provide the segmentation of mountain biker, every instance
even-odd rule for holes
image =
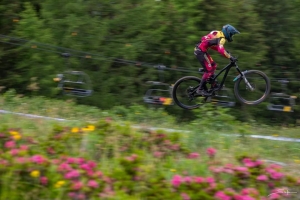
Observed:
[[[236,28],[229,24],[225,25],[224,25],[221,31],[215,31],[217,30],[212,31],[208,34],[202,37],[200,42],[198,43],[197,44],[194,50],[194,53],[196,57],[202,66],[204,71],[200,85],[196,92],[197,94],[205,96],[208,96],[209,94],[204,88],[208,79],[214,76],[214,73],[217,67],[217,65],[213,60],[209,54],[206,52],[210,49],[217,51],[222,55],[227,58],[228,58],[232,61],[230,62],[235,62],[237,58],[235,58],[229,54],[229,52],[225,50],[224,46],[226,39],[229,43],[233,41],[233,36],[240,33]]]

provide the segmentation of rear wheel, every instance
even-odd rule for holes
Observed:
[[[179,107],[190,110],[193,109],[197,108],[204,104],[206,101],[207,97],[201,97],[203,96],[195,97],[194,95],[201,81],[201,79],[197,77],[193,76],[187,76],[180,78],[174,85],[172,91],[172,96],[174,101]]]
[[[264,101],[268,96],[270,92],[270,81],[266,74],[260,71],[256,70],[250,70],[244,74],[244,78],[240,78],[235,82],[234,89],[234,93],[237,99],[241,102],[248,105],[256,105]]]

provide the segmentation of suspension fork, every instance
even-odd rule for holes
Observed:
[[[254,89],[249,82],[246,77],[245,74],[249,73],[248,72],[247,70],[243,72],[241,72],[237,65],[235,65],[236,69],[239,73],[239,75],[233,80],[235,81],[239,79],[240,78],[242,78],[251,91],[254,91]]]

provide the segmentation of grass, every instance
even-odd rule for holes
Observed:
[[[219,130],[214,130],[208,125],[200,129],[194,125],[185,127],[189,132],[166,133],[170,141],[174,141],[190,151],[200,153],[200,159],[191,160],[186,158],[186,155],[182,152],[170,151],[171,156],[161,159],[157,158],[152,154],[165,146],[160,147],[153,144],[153,138],[149,140],[149,131],[141,130],[133,130],[130,123],[119,121],[114,123],[110,126],[99,124],[94,132],[80,134],[72,133],[65,127],[84,127],[88,124],[83,121],[64,121],[60,122],[51,120],[26,118],[9,114],[0,116],[2,130],[4,127],[16,129],[20,128],[22,135],[30,137],[39,143],[30,144],[30,152],[36,154],[47,155],[47,147],[53,146],[55,151],[59,150],[56,155],[48,155],[49,157],[55,158],[60,155],[64,155],[76,157],[83,157],[88,159],[97,161],[100,165],[99,169],[104,173],[115,178],[122,177],[120,182],[115,184],[126,184],[133,187],[133,192],[138,194],[135,196],[126,197],[129,199],[143,199],[137,191],[144,190],[142,185],[124,181],[129,176],[125,174],[124,168],[131,167],[132,163],[127,163],[127,167],[121,164],[120,160],[129,153],[121,152],[120,148],[130,146],[129,154],[136,153],[142,158],[142,162],[138,165],[146,182],[151,181],[154,177],[158,178],[160,173],[164,181],[156,184],[163,184],[170,181],[174,175],[181,174],[189,176],[196,176],[207,177],[212,175],[208,169],[209,165],[209,160],[205,153],[206,147],[213,147],[217,149],[216,161],[223,164],[230,163],[238,165],[236,156],[241,155],[258,156],[262,159],[271,159],[288,163],[284,170],[286,173],[291,174],[295,177],[300,177],[299,171],[300,163],[295,162],[299,157],[299,143],[282,142],[262,140],[244,137],[228,137],[221,134],[232,133],[234,126],[223,125],[223,128],[218,127]],[[0,199],[5,199],[9,196],[14,199],[19,199],[17,194],[15,198],[10,195],[12,189],[12,185],[20,185],[17,178],[15,180],[11,173],[7,173],[4,182],[7,187],[2,190],[7,193],[1,193]],[[54,182],[61,180],[62,177],[54,176],[52,171],[48,171],[46,176]],[[58,190],[41,187],[44,191],[44,195],[49,195]],[[31,190],[27,199],[35,199],[35,194],[39,191]],[[249,127],[245,125],[236,132],[248,134],[244,129]],[[53,139],[56,134],[60,135],[62,130],[64,134],[61,138]],[[57,199],[66,199],[66,197],[57,195]],[[146,148],[150,141],[152,145],[150,149]],[[42,174],[46,170],[38,166]],[[126,199],[121,195],[117,194],[119,199]],[[277,145],[280,151],[273,151]],[[30,181],[25,181],[24,184],[30,184]],[[165,133],[158,129],[157,133]],[[161,186],[155,186],[156,190]],[[38,185],[33,184],[32,188]],[[221,113],[219,117],[223,117]]]
[[[264,125],[254,124],[244,124],[237,121],[230,116],[226,114],[226,109],[217,108],[217,114],[213,114],[214,108],[202,108],[194,112],[199,112],[199,118],[189,124],[183,124],[177,123],[173,117],[169,116],[162,110],[152,111],[142,106],[133,106],[130,108],[118,107],[108,111],[101,110],[94,107],[79,105],[71,101],[50,100],[42,97],[28,98],[20,98],[13,92],[9,92],[0,98],[0,103],[1,109],[17,112],[48,116],[49,117],[63,118],[75,121],[66,121],[58,122],[53,120],[37,119],[28,118],[10,114],[0,115],[1,126],[16,128],[22,128],[24,134],[29,135],[35,133],[43,134],[51,131],[54,124],[60,124],[71,127],[80,127],[88,121],[94,122],[104,118],[109,117],[120,123],[125,124],[127,120],[132,124],[141,124],[146,127],[153,126],[171,128],[189,131],[189,133],[182,133],[185,144],[195,151],[209,146],[213,146],[218,149],[223,154],[225,159],[231,159],[232,156],[242,152],[250,152],[266,159],[288,163],[292,168],[296,168],[300,166],[300,143],[267,140],[243,137],[227,137],[222,135],[236,133],[244,135],[250,135],[250,134],[287,137],[300,138],[300,133],[299,128],[272,127]]]
[[[300,143],[277,141],[244,137],[234,137],[221,135],[226,134],[230,135],[230,133],[222,132],[222,134],[218,131],[206,130],[202,132],[196,130],[192,130],[188,133],[181,133],[183,142],[193,151],[203,150],[208,147],[212,146],[217,149],[222,156],[219,157],[225,162],[231,162],[235,159],[235,155],[242,153],[246,153],[250,152],[251,155],[258,155],[263,159],[286,163],[289,170],[293,171],[299,174],[300,162]],[[79,121],[64,121],[60,122],[51,120],[28,118],[21,116],[8,114],[4,115],[0,115],[1,127],[20,128],[22,129],[24,135],[42,138],[48,136],[45,134],[52,131],[54,125],[61,125],[71,127],[80,127],[84,126],[85,122]],[[168,168],[177,170],[181,166],[176,164],[176,166],[171,166]],[[107,164],[107,169],[111,168],[111,164]]]

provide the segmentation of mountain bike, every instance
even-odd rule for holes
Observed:
[[[258,70],[241,71],[238,66],[237,61],[231,61],[231,62],[215,75],[209,78],[205,87],[204,88],[208,93],[210,95],[204,96],[198,95],[196,92],[200,85],[201,79],[195,76],[186,76],[179,79],[173,86],[172,93],[172,97],[175,103],[181,108],[190,110],[195,109],[201,106],[210,101],[212,97],[218,96],[218,91],[222,90],[229,71],[234,66],[239,74],[233,79],[234,83],[234,95],[241,103],[249,105],[255,105],[259,104],[265,100],[268,96],[270,92],[271,87],[269,78],[266,74]],[[217,78],[224,72],[225,73],[220,84],[217,82]]]

